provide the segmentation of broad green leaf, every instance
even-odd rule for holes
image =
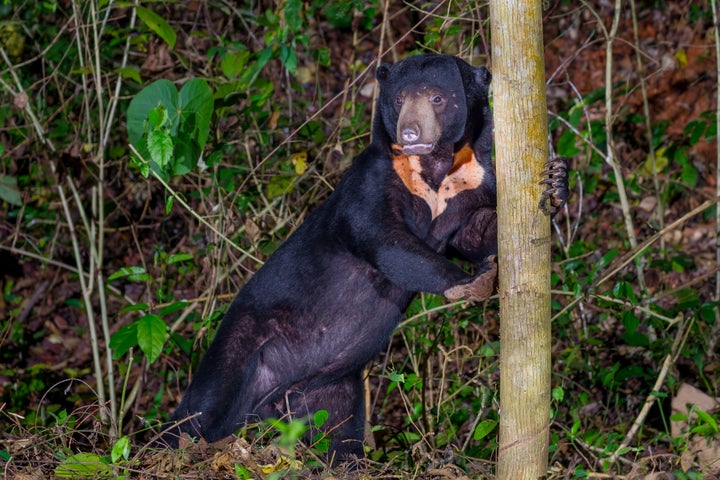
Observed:
[[[628,332],[635,332],[640,325],[640,321],[632,311],[628,310],[622,313],[622,320],[624,328]]]
[[[283,44],[280,49],[280,59],[282,63],[289,73],[294,75],[297,67],[297,56],[295,50],[290,46]]]
[[[284,18],[288,28],[293,33],[299,32],[299,31],[303,25],[302,11],[303,1],[299,0],[287,0],[285,3],[285,7]]]
[[[22,204],[22,199],[19,191],[17,187],[17,181],[14,177],[0,174],[0,200],[3,200],[14,205],[21,206]]]
[[[281,196],[286,194],[292,191],[294,187],[295,183],[295,178],[281,175],[277,175],[270,178],[267,188],[268,192],[267,194],[269,198],[273,198]]]
[[[130,448],[130,444],[128,436],[124,436],[119,438],[112,448],[111,453],[111,461],[114,463],[118,462],[121,459],[127,460],[129,458]]]
[[[191,125],[191,134],[190,138],[196,141],[201,150],[205,146],[210,130],[210,123],[214,107],[212,90],[204,79],[194,78],[184,84],[179,93],[179,106],[180,122]],[[183,130],[187,133],[189,129],[185,128]]]
[[[174,147],[172,138],[163,130],[153,130],[149,132],[147,142],[148,150],[153,161],[164,171],[165,167],[171,163],[173,159],[173,147]]]
[[[178,104],[178,93],[176,88],[173,83],[168,80],[162,79],[154,82],[141,90],[131,101],[128,107],[127,116],[127,125],[129,140],[136,148],[140,148],[140,142],[144,135],[149,112],[160,105],[164,106],[167,111],[168,118],[170,123],[171,132],[174,133],[177,128]]]
[[[119,68],[115,71],[124,77],[135,81],[139,84],[142,84],[142,80],[140,76],[140,71],[138,67],[134,66],[127,66],[129,67]]]
[[[251,53],[245,49],[238,52],[227,52],[223,58],[220,67],[223,74],[230,79],[235,79],[242,74],[246,67],[247,62]]]
[[[159,105],[149,111],[148,116],[148,121],[150,125],[155,128],[159,128],[167,122],[168,118],[167,110],[164,105]]]
[[[682,165],[681,174],[681,178],[682,182],[689,186],[694,188],[697,184],[698,179],[698,175],[697,170],[694,165],[691,161],[688,161]]]
[[[192,141],[191,135],[193,135],[192,130],[192,125],[181,122],[178,135],[175,139],[174,161],[171,172],[175,175],[182,175],[191,171],[195,166],[200,155],[201,151],[196,142]]]
[[[112,351],[112,355],[115,360],[121,357],[131,349],[138,345],[138,341],[137,330],[138,322],[134,322],[120,328],[117,332],[112,335],[109,345]]]
[[[66,458],[56,467],[54,472],[56,477],[80,479],[81,478],[110,478],[113,474],[112,469],[104,458],[92,453],[79,453]]]
[[[141,7],[136,7],[136,11],[138,16],[151,30],[159,36],[173,49],[176,42],[176,33],[172,27],[160,16],[151,10]]]
[[[164,346],[167,332],[167,327],[163,320],[158,316],[153,314],[148,314],[137,321],[137,338],[138,344],[147,357],[149,364],[152,364],[160,355]]]
[[[495,428],[497,424],[496,420],[486,419],[479,423],[476,427],[474,431],[473,436],[474,440],[479,440],[483,438],[492,432]]]
[[[313,422],[315,426],[316,427],[320,427],[325,424],[329,417],[329,414],[327,410],[318,410],[314,415]]]

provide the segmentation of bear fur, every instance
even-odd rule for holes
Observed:
[[[484,67],[473,67],[458,58],[444,55],[418,55],[392,65],[380,65],[376,75],[380,90],[371,144],[356,158],[334,191],[274,253],[235,297],[181,402],[170,419],[178,424],[164,432],[160,442],[177,447],[180,431],[213,442],[229,435],[249,421],[290,414],[294,418],[304,418],[321,409],[328,410],[327,433],[331,436],[330,457],[340,460],[363,455],[364,421],[362,371],[388,341],[414,295],[421,291],[450,297],[483,300],[493,293],[496,274],[496,201],[495,178],[490,155],[492,136],[491,112],[488,104],[489,72]],[[476,263],[475,275],[468,274],[446,256],[451,252]]]

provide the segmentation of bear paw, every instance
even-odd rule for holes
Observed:
[[[559,157],[549,161],[545,165],[545,169],[542,174],[543,180],[539,182],[542,185],[547,185],[547,189],[542,194],[539,205],[540,210],[548,216],[554,216],[564,205],[569,197],[568,174],[568,166],[567,159]]]
[[[491,255],[484,260],[480,267],[480,271],[467,283],[454,286],[448,289],[444,292],[444,296],[450,300],[457,300],[461,299],[479,301],[483,301],[489,298],[495,291],[497,271],[496,255]]]

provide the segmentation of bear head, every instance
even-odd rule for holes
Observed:
[[[419,55],[409,57],[393,65],[384,64],[379,67],[376,74],[380,89],[376,119],[373,129],[373,138],[386,146],[399,145],[406,155],[423,155],[431,153],[439,145],[453,145],[461,141],[472,144],[484,131],[488,131],[488,143],[491,135],[491,116],[488,100],[488,93],[491,76],[486,68],[472,66],[460,59],[449,55]]]

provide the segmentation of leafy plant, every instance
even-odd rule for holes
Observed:
[[[200,159],[209,134],[210,122],[213,111],[213,102],[212,91],[204,79],[191,79],[184,84],[179,92],[169,80],[159,80],[147,86],[135,96],[128,107],[127,120],[128,137],[142,157],[150,160],[149,165],[136,158],[136,163],[146,177],[149,173],[149,168],[166,180],[171,176],[189,173],[197,164]]]

